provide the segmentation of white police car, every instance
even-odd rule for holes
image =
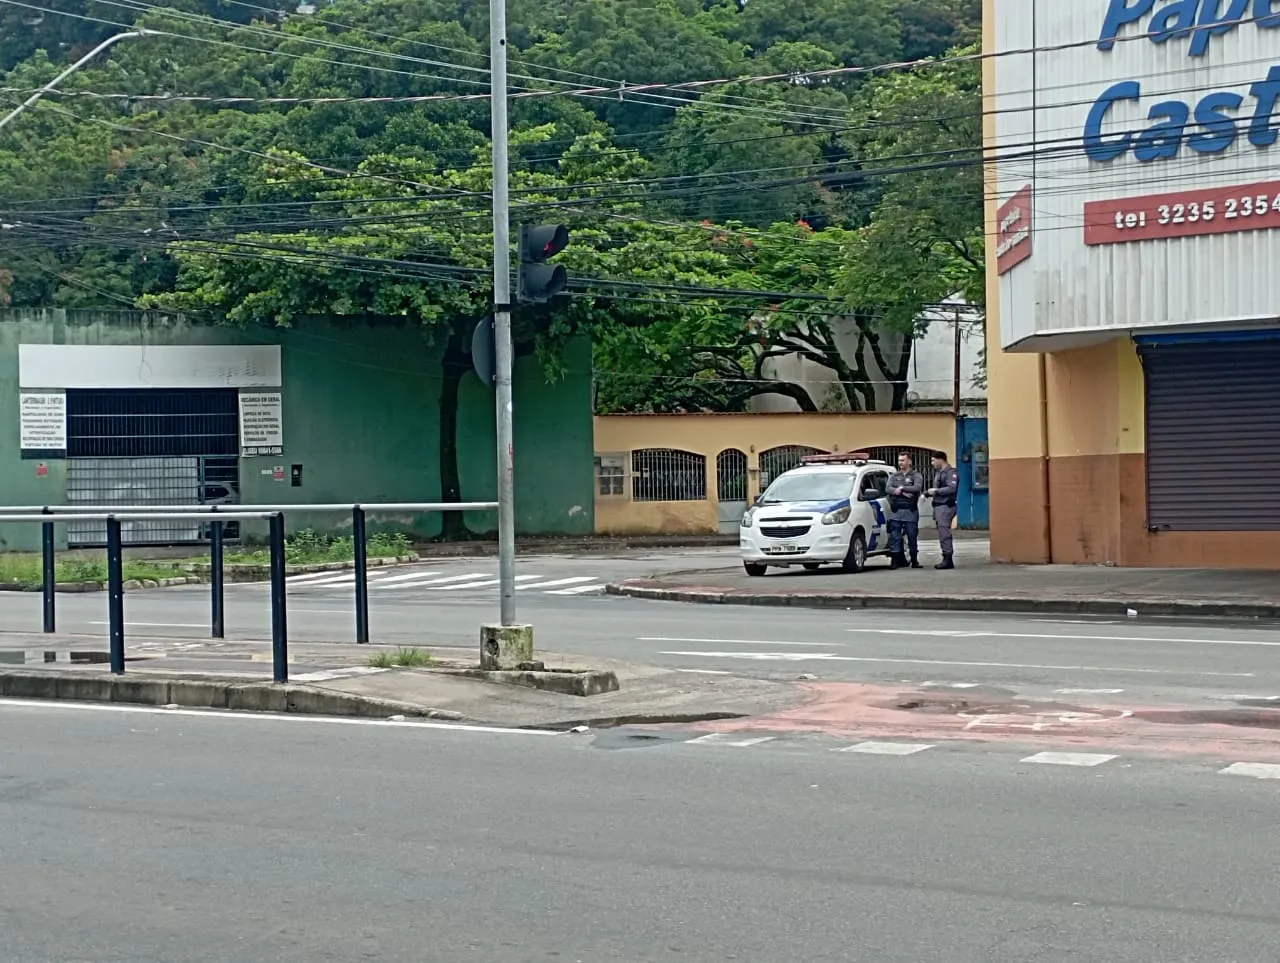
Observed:
[[[860,453],[806,456],[800,465],[776,477],[742,518],[740,528],[740,548],[745,570],[751,576],[763,576],[769,567],[801,565],[808,570],[834,563],[850,574],[862,570],[869,556],[889,555],[887,526],[889,465]]]

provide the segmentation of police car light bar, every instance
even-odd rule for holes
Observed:
[[[852,452],[803,456],[800,464],[854,464],[883,463],[871,459],[869,452]]]

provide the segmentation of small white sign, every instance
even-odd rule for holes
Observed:
[[[66,397],[64,393],[56,392],[37,393],[24,391],[20,396],[20,448],[24,451],[53,452],[65,452],[67,445],[66,414]]]
[[[241,450],[242,457],[265,455],[279,455],[283,453],[282,396],[279,392],[243,392],[239,393],[239,407]]]

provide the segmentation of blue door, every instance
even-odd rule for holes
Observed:
[[[961,417],[957,421],[957,451],[959,479],[959,488],[957,496],[957,521],[959,528],[984,529],[989,528],[989,472],[988,427],[986,418]]]

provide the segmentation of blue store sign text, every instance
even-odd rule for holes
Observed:
[[[1144,130],[1103,135],[1103,125],[1116,102],[1142,100],[1142,86],[1138,80],[1122,81],[1106,89],[1092,105],[1083,132],[1084,151],[1092,162],[1109,162],[1131,152],[1140,163],[1175,158],[1184,146],[1202,155],[1222,154],[1243,134],[1256,149],[1274,145],[1278,133],[1271,120],[1280,96],[1280,66],[1272,66],[1265,77],[1248,87],[1248,96],[1232,91],[1211,91],[1192,103],[1180,100],[1165,100],[1152,105],[1146,115],[1151,124]],[[1124,27],[1147,20],[1144,29],[1145,38],[1154,45],[1187,40],[1187,57],[1204,57],[1213,39],[1239,29],[1280,30],[1280,0],[1175,0],[1156,9],[1156,0],[1110,0],[1096,48],[1111,51]]]

